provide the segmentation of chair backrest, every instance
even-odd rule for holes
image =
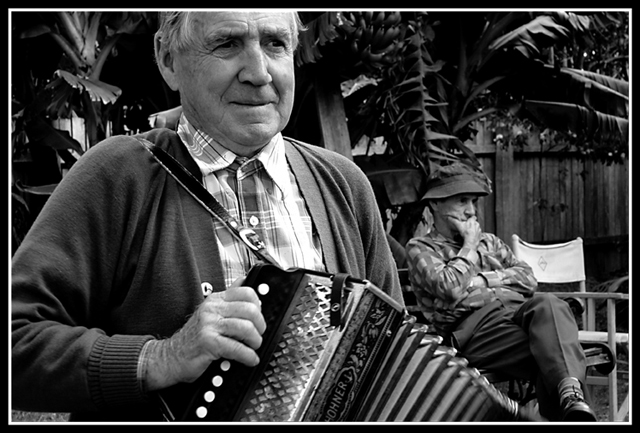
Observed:
[[[524,261],[532,267],[534,275],[539,283],[571,283],[578,282],[583,283],[586,279],[584,263],[583,240],[579,237],[566,243],[544,245],[528,243],[522,240],[518,235],[514,234],[512,237],[512,249],[517,258]]]

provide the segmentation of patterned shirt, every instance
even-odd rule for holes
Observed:
[[[472,260],[470,248],[462,248],[462,244],[451,239],[446,238],[433,227],[426,236],[412,239],[407,244],[407,263],[411,283],[421,310],[427,319],[431,321],[438,332],[444,335],[453,330],[457,322],[474,310],[478,309],[498,298],[520,302],[527,296],[531,296],[537,288],[537,282],[529,265],[517,259],[509,247],[495,235],[483,232],[477,251],[478,255],[477,263]],[[484,277],[488,287],[471,287],[471,279],[477,275]]]
[[[320,242],[295,178],[286,160],[283,137],[279,133],[256,155],[249,159],[238,156],[215,141],[203,131],[196,130],[182,114],[178,127],[178,134],[202,172],[206,188],[241,225],[252,228],[264,242],[269,253],[285,269],[296,267],[324,271]],[[238,240],[223,223],[214,217],[214,224],[227,286],[240,277],[244,277],[257,259],[243,242]]]

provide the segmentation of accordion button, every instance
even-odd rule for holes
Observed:
[[[263,283],[258,286],[258,292],[259,294],[264,296],[264,295],[268,294],[269,290],[269,286],[267,284]]]
[[[206,297],[212,293],[213,292],[213,288],[211,284],[208,282],[204,282],[200,284],[203,292],[203,295]]]
[[[227,360],[223,360],[220,365],[220,369],[223,371],[227,371],[230,369],[231,365],[229,361]]]
[[[205,407],[201,406],[202,407],[197,408],[196,412],[196,416],[199,418],[205,418],[207,414],[207,410]]]
[[[204,400],[209,403],[211,403],[215,398],[215,393],[212,391],[207,391],[204,396]]]
[[[217,375],[213,377],[212,382],[213,386],[217,387],[221,386],[223,382],[223,378],[221,376]]]

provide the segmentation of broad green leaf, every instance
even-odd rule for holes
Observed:
[[[525,108],[551,128],[560,131],[571,132],[582,135],[590,139],[608,138],[615,137],[628,144],[629,132],[629,121],[626,119],[605,114],[573,104],[544,101],[528,100],[524,103]]]
[[[30,142],[39,143],[57,150],[66,149],[74,150],[81,155],[83,154],[83,150],[79,142],[71,137],[67,131],[62,131],[54,128],[51,124],[47,122],[41,117],[35,117],[32,121],[28,122],[25,128],[27,134]]]
[[[51,28],[45,24],[39,24],[34,26],[23,31],[19,34],[19,38],[31,38],[46,34],[51,32]]]
[[[49,185],[33,186],[21,185],[17,188],[22,191],[30,194],[50,196],[56,188],[58,184],[47,184]]]
[[[629,83],[625,81],[600,74],[593,72],[569,68],[562,68],[563,73],[564,72],[582,76],[602,85],[618,93],[627,97],[629,96]]]
[[[502,48],[511,47],[515,48],[522,52],[528,58],[539,55],[541,48],[552,45],[561,40],[565,40],[570,34],[569,30],[565,27],[558,24],[554,18],[550,16],[539,16],[530,22],[498,38],[489,45],[489,50],[498,50]]]
[[[571,102],[608,114],[620,117],[624,117],[628,116],[628,110],[629,98],[626,96],[596,81],[585,75],[574,72],[576,70],[562,69],[561,73],[570,78],[567,94],[575,99],[566,102]]]
[[[427,139],[430,141],[443,139],[448,140],[452,139],[455,140],[458,138],[454,135],[446,134],[430,130],[427,130]]]
[[[97,102],[101,102],[104,104],[115,103],[123,91],[117,87],[98,80],[92,80],[84,78],[78,76],[63,70],[57,70],[55,74],[63,79],[72,87],[88,93],[92,101]]]

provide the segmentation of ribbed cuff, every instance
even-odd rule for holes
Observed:
[[[131,404],[138,404],[147,400],[140,383],[138,374],[140,355],[145,343],[154,338],[150,336],[115,335],[111,337],[103,337],[97,340],[90,355],[88,365],[88,377],[90,393],[94,401],[99,408],[108,408]]]

